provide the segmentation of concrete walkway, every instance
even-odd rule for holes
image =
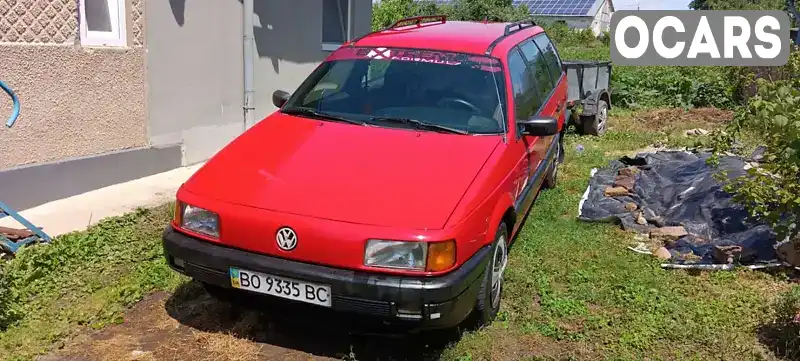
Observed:
[[[81,231],[103,219],[109,217],[122,215],[134,210],[139,207],[153,207],[173,200],[177,190],[202,164],[179,168],[166,172],[99,189],[63,199],[53,201],[30,209],[19,211],[22,215],[52,237],[75,231]],[[0,220],[0,226],[15,228],[22,228],[18,223],[9,217]]]

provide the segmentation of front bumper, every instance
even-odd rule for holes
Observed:
[[[330,285],[332,295],[331,308],[336,311],[356,313],[407,326],[414,330],[444,328],[455,326],[464,320],[474,307],[489,257],[489,246],[482,248],[459,268],[443,276],[427,277],[397,276],[335,268],[289,260],[217,245],[185,235],[168,226],[163,233],[163,244],[168,264],[176,271],[203,282],[231,289],[229,270],[232,266],[259,272]],[[180,266],[176,265],[175,259],[181,260]]]

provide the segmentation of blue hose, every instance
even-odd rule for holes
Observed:
[[[0,87],[11,97],[13,104],[12,114],[11,115],[6,122],[6,127],[11,128],[19,116],[20,112],[20,103],[18,98],[16,94],[4,83],[0,80]]]

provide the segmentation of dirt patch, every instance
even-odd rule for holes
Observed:
[[[123,323],[76,339],[57,354],[65,360],[76,360],[144,361],[157,360],[221,360],[242,361],[264,359],[270,359],[285,352],[282,348],[270,348],[226,333],[201,331],[187,327],[168,315],[166,305],[170,295],[163,293],[157,293],[146,298],[128,312]],[[211,299],[200,299],[200,304]],[[293,359],[309,359],[307,357]]]
[[[611,118],[611,127],[618,130],[639,131],[660,131],[668,133],[678,130],[686,130],[697,127],[703,127],[709,130],[714,129],[733,119],[733,112],[715,108],[697,108],[686,110],[678,108],[667,108],[647,111],[637,113],[629,117],[615,117]]]
[[[668,109],[660,109],[637,114],[633,117],[633,121],[638,123],[651,129],[668,127],[677,123],[693,123],[722,124],[732,119],[733,115],[731,111],[716,109],[718,108],[698,108],[686,110],[674,108]]]
[[[234,303],[223,302],[211,297],[202,287],[194,283],[187,283],[173,294],[159,293],[149,296],[126,313],[123,323],[76,337],[57,353],[44,357],[48,361],[92,361],[99,360],[122,361],[187,360],[197,361],[214,360],[246,361],[255,360],[310,360],[373,359],[388,360],[417,359],[438,359],[442,349],[453,340],[452,334],[428,333],[403,337],[390,333],[371,333],[345,319],[335,318],[331,312],[304,305],[289,305],[265,298],[237,294]]]

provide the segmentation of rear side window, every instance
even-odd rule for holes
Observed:
[[[535,114],[541,105],[541,99],[534,84],[533,77],[522,56],[516,48],[509,53],[508,60],[508,68],[514,95],[515,113],[517,119],[529,119]]]
[[[545,59],[539,48],[535,45],[533,41],[529,40],[521,44],[520,47],[527,63],[533,74],[541,98],[543,99],[547,97],[554,88],[554,83],[550,73],[550,71]]]
[[[534,41],[541,51],[555,83],[558,82],[562,72],[562,66],[561,61],[556,51],[555,47],[546,34],[542,33],[534,37]]]

